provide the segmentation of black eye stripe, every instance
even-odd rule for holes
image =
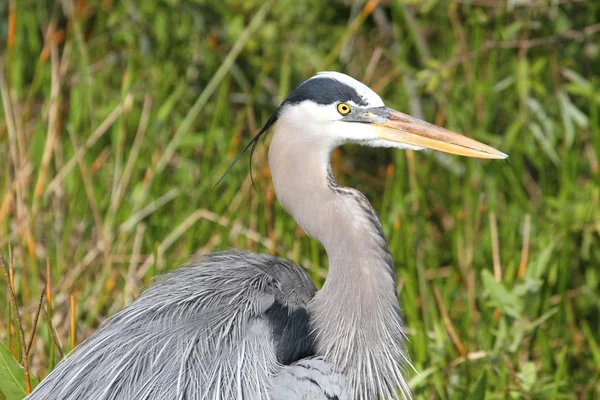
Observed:
[[[282,104],[296,104],[306,100],[310,100],[318,104],[325,105],[333,104],[339,102],[352,102],[359,106],[368,106],[367,101],[352,87],[336,79],[328,77],[316,77],[306,81],[293,91],[289,95]]]

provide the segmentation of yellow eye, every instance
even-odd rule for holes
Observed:
[[[351,111],[351,109],[349,105],[345,103],[340,103],[337,105],[337,109],[340,114],[345,115],[349,114]]]

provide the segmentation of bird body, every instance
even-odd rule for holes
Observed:
[[[405,399],[412,397],[402,371],[409,363],[392,259],[377,215],[364,195],[354,189],[339,186],[332,177],[329,161],[332,150],[346,142],[370,146],[418,149],[426,147],[457,154],[486,158],[505,158],[505,154],[475,141],[386,108],[380,97],[363,84],[343,74],[330,72],[319,74],[303,83],[290,94],[251,143],[273,125],[275,129],[268,155],[276,196],[302,228],[324,246],[329,260],[329,273],[319,292],[301,267],[272,256],[239,251],[223,252],[191,259],[188,264],[164,275],[130,305],[112,317],[55,368],[27,399],[33,400],[200,399],[340,400]]]
[[[32,394],[30,399],[239,399],[258,399],[267,398],[273,376],[292,360],[314,355],[314,345],[308,333],[307,305],[317,290],[303,269],[272,256],[240,251],[230,251],[192,259],[185,265],[162,276],[129,306],[108,320],[99,331],[79,346],[73,355],[66,358]],[[283,336],[292,340],[282,341]]]

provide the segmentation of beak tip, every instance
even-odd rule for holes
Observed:
[[[498,153],[497,157],[494,158],[501,159],[507,159],[509,156],[506,154],[502,152],[498,151]]]
[[[508,155],[489,146],[459,134],[437,126],[422,121],[388,108],[384,108],[385,115],[380,116],[384,118],[384,122],[373,122],[376,129],[378,138],[390,142],[402,143],[409,148],[418,148],[435,150],[447,153],[476,158],[487,159],[508,159]]]

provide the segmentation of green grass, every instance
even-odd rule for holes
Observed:
[[[320,286],[326,274],[326,256],[320,245],[303,234],[275,200],[267,168],[266,143],[259,146],[252,162],[257,191],[252,188],[245,155],[216,189],[212,188],[233,158],[295,84],[323,69],[347,72],[378,90],[388,105],[483,141],[510,155],[506,162],[474,160],[437,154],[348,147],[334,154],[333,166],[339,182],[365,192],[379,212],[398,271],[398,286],[409,333],[408,349],[419,374],[408,371],[416,399],[514,399],[592,399],[600,397],[600,78],[600,3],[593,1],[533,1],[473,0],[387,1],[374,13],[343,1],[272,1],[269,10],[259,0],[64,1],[72,10],[50,1],[14,0],[0,6],[0,57],[2,96],[0,131],[0,248],[8,262],[8,246],[12,247],[15,290],[28,342],[43,283],[49,279],[51,305],[44,303],[65,353],[92,333],[101,322],[133,300],[156,274],[178,265],[190,255],[234,247],[275,253],[303,264]],[[42,379],[60,359],[46,320],[40,317],[29,359],[32,374]],[[20,361],[22,347],[5,284],[0,284],[0,339]]]

